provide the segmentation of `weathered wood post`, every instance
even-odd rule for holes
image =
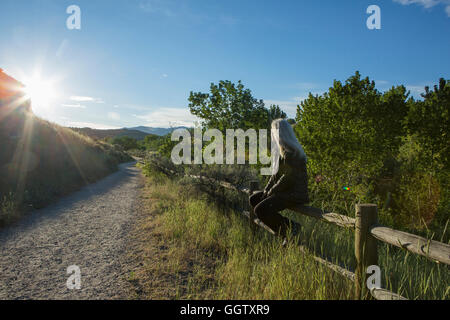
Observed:
[[[368,266],[378,264],[377,241],[369,232],[370,227],[378,223],[378,215],[377,206],[374,204],[357,204],[356,207],[355,236],[355,255],[356,259],[355,280],[355,299],[370,299],[371,297],[370,293],[367,289],[366,280],[366,271]]]

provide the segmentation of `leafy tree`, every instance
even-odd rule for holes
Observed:
[[[376,89],[374,81],[370,81],[368,77],[361,79],[360,73],[357,72],[343,83],[335,80],[329,91],[320,96],[311,95],[298,106],[296,118],[297,122],[295,127],[300,141],[304,146],[305,150],[311,161],[310,165],[315,173],[326,173],[333,177],[344,176],[348,179],[361,175],[374,177],[382,167],[385,160],[397,152],[404,131],[402,123],[407,113],[407,103],[408,93],[404,86],[393,87],[383,95]]]
[[[164,136],[160,137],[160,139],[158,143],[158,152],[162,155],[167,158],[171,158],[171,153],[173,149],[178,143],[178,141],[172,141],[171,138],[172,133],[169,133]],[[191,129],[187,129],[191,132],[191,136],[193,136],[193,130]]]
[[[271,105],[268,110],[268,117],[269,125],[270,125],[272,121],[277,119],[282,118],[284,119],[288,117],[287,116],[285,112],[281,110],[279,106],[277,105]]]
[[[260,128],[267,128],[268,118],[268,112],[262,100],[258,100],[253,97],[249,89],[245,89],[240,80],[237,85],[229,81],[220,81],[218,85],[212,83],[210,87],[210,93],[191,92],[189,98],[189,106],[191,113],[203,119],[203,125],[209,128],[216,128],[223,132],[227,129],[235,129],[239,128],[245,130],[251,128],[257,129]]]
[[[290,125],[295,125],[296,121],[295,123],[295,119],[290,118],[286,120],[288,121],[288,123],[292,124]]]
[[[432,160],[437,164],[443,165],[447,169],[449,168],[450,152],[450,138],[449,140],[450,124],[449,112],[450,106],[450,80],[446,80],[442,78],[439,81],[439,85],[435,85],[432,91],[429,87],[425,87],[425,93],[421,95],[425,101],[417,101],[411,105],[406,122],[409,133],[416,135],[418,139],[426,148],[430,152]]]
[[[139,142],[139,143],[143,148],[149,150],[153,151],[158,150],[159,146],[163,143],[163,137],[156,135],[150,134],[146,136],[145,137],[142,141]]]
[[[112,142],[112,144],[116,145],[120,145],[124,150],[138,149],[139,147],[136,139],[127,136],[123,136],[121,137],[116,137]]]

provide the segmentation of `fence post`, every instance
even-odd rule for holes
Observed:
[[[356,207],[355,236],[355,255],[356,259],[355,278],[355,299],[370,299],[371,297],[370,293],[367,289],[366,280],[366,271],[368,266],[378,264],[377,241],[369,232],[369,228],[373,225],[378,223],[378,217],[377,206],[374,204],[357,204]]]

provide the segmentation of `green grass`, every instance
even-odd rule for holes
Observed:
[[[98,142],[71,130],[41,119],[22,109],[8,110],[6,106],[0,109],[0,222],[0,226],[6,225],[18,219],[22,214],[30,209],[43,207],[60,197],[76,190],[103,177],[116,170],[119,163],[133,160],[128,155],[117,150],[109,144]]]
[[[424,257],[410,253],[405,250],[378,241],[378,262],[382,275],[382,286],[409,299],[443,299],[448,300],[450,296],[450,274],[448,265],[433,262]],[[318,221],[312,218],[303,216],[295,212],[285,211],[285,215],[298,222],[303,226],[302,237],[308,239],[309,245],[317,254],[332,258],[334,263],[346,266],[351,269],[355,268],[354,247],[354,231]],[[331,202],[311,203],[312,206],[323,207],[334,212],[335,205]],[[348,216],[354,216],[353,206],[349,206],[347,212],[337,211]],[[442,239],[434,239],[440,241]]]
[[[8,224],[12,222],[17,218],[20,213],[20,209],[16,198],[12,192],[8,194],[3,196],[4,197],[0,199],[0,225],[1,223],[6,224]]]
[[[353,299],[354,287],[353,283],[313,260],[311,256],[302,252],[291,242],[285,249],[281,245],[281,241],[263,230],[252,232],[248,221],[244,219],[236,212],[219,207],[204,194],[191,185],[182,184],[183,180],[170,180],[162,174],[146,169],[153,186],[150,196],[156,200],[162,219],[165,236],[194,252],[214,258],[216,262],[213,273],[206,276],[200,264],[190,277],[189,284],[190,298],[204,298],[203,292],[207,289],[210,299]],[[410,299],[448,299],[450,274],[447,266],[437,264],[426,259],[380,243],[379,250],[379,264],[382,271],[382,282],[383,286]],[[308,246],[318,254],[333,258],[336,263],[352,268],[354,264],[353,232],[306,217],[286,210],[285,214],[300,222],[303,227],[302,238],[307,240]],[[326,208],[333,209],[333,203],[322,203]],[[349,206],[348,215],[354,215]]]
[[[197,265],[189,279],[189,288],[188,297],[193,298],[204,298],[202,292],[207,291],[212,299],[350,299],[353,294],[353,284],[313,260],[311,256],[303,253],[293,243],[283,249],[280,241],[264,231],[253,233],[247,221],[232,211],[225,212],[217,208],[202,194],[186,185],[180,185],[179,181],[171,181],[158,174],[151,177],[153,188],[149,196],[157,202],[156,206],[162,214],[161,217],[165,236],[179,244],[180,253],[186,245],[191,248],[191,253],[202,254],[216,260],[214,273],[209,275],[201,265]],[[210,281],[211,276],[215,281]]]

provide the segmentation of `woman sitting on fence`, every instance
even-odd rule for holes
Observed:
[[[263,191],[259,191],[250,196],[249,201],[252,208],[255,214],[262,222],[276,233],[285,239],[290,223],[288,219],[278,213],[287,208],[291,208],[309,202],[307,183],[307,172],[306,165],[307,159],[303,148],[297,139],[291,125],[285,119],[277,119],[272,122],[272,137],[278,148],[279,152],[272,163],[272,176]],[[294,223],[290,234],[296,235],[298,231]]]

